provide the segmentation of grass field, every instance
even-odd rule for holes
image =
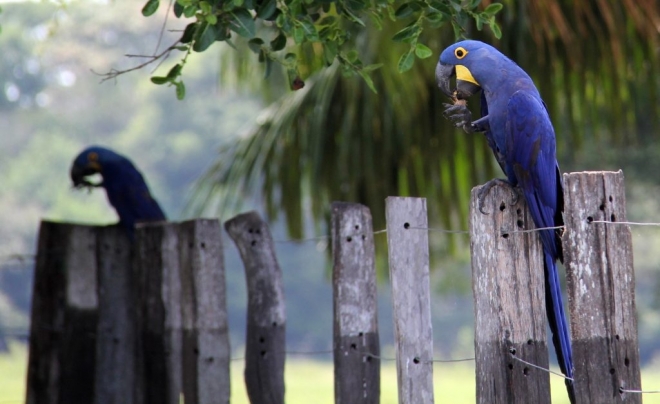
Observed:
[[[334,404],[333,366],[331,362],[294,359],[287,360],[285,374],[286,404]],[[474,364],[462,362],[450,364],[436,364],[434,371],[435,403],[475,404]],[[12,344],[10,354],[0,356],[0,404],[18,404],[24,402],[25,386],[25,375],[27,367],[27,351],[24,345]],[[397,404],[396,372],[393,362],[384,362],[381,371],[381,404]],[[231,404],[249,404],[242,378],[242,362],[233,362],[231,370],[232,384]],[[568,404],[566,397],[562,379],[556,376],[551,376],[553,404]],[[660,371],[647,369],[642,371],[643,385],[647,389],[660,389]],[[644,396],[644,404],[660,404],[660,394],[648,394]]]

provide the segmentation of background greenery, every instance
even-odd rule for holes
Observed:
[[[150,70],[137,71],[100,84],[99,73],[132,67],[142,58],[125,58],[123,54],[148,55],[155,50],[165,9],[149,19],[140,16],[141,3],[116,1],[109,4],[80,2],[68,6],[26,3],[5,5],[1,14],[0,103],[0,185],[0,333],[20,342],[28,325],[32,262],[39,219],[106,224],[117,221],[102,192],[82,193],[71,188],[68,172],[72,158],[90,143],[104,144],[129,156],[145,174],[152,189],[171,219],[178,220],[201,214],[219,216],[224,220],[240,210],[256,209],[271,218],[286,289],[288,346],[294,351],[328,349],[331,343],[331,287],[328,281],[327,242],[315,240],[298,243],[284,240],[294,237],[324,234],[330,200],[362,201],[372,208],[377,229],[383,228],[383,197],[394,194],[428,196],[433,226],[464,229],[469,188],[498,175],[484,141],[449,128],[439,112],[441,99],[432,75],[439,51],[453,41],[453,30],[425,30],[423,40],[433,51],[433,57],[416,61],[409,73],[397,73],[397,62],[408,44],[391,44],[390,39],[406,22],[387,23],[381,31],[372,29],[357,43],[366,63],[384,63],[372,75],[377,94],[358,76],[343,77],[339,68],[301,64],[306,88],[288,93],[287,72],[274,69],[268,79],[247,47],[214,46],[191,56],[185,68],[186,98],[178,102],[171,89],[150,83]],[[629,220],[659,223],[658,144],[658,37],[636,27],[629,12],[611,7],[625,3],[603,1],[600,8],[571,10],[577,2],[506,2],[498,18],[504,34],[497,45],[531,72],[549,103],[558,134],[559,161],[564,171],[624,169],[627,180]],[[433,309],[436,356],[445,358],[468,357],[473,353],[468,237],[431,233],[434,299]],[[647,388],[654,388],[655,362],[660,349],[659,268],[660,229],[633,227],[641,352]],[[225,242],[232,347],[238,357],[243,345],[245,294],[242,265],[230,240]],[[439,382],[470,390],[460,394],[473,402],[473,375],[470,367],[435,368]],[[330,366],[295,362],[286,368],[292,398],[298,374],[319,374],[319,385],[332,386]],[[0,381],[22,380],[26,348],[12,344],[11,356],[0,356],[0,375],[18,375]],[[383,278],[379,308],[382,346],[391,346],[392,332],[387,281]],[[178,38],[187,22],[170,18],[163,42]],[[591,12],[596,20],[613,13],[613,26],[583,22]],[[301,48],[298,61],[313,60],[314,48]],[[177,60],[167,60],[154,74],[165,74]],[[228,194],[241,202],[223,211]],[[244,157],[256,151],[267,159],[250,161]],[[0,401],[16,399],[0,387]],[[490,34],[467,31],[491,41]],[[656,18],[652,6],[643,18]],[[256,175],[241,175],[240,167]],[[379,273],[388,273],[381,260]],[[321,148],[321,154],[303,154]]]

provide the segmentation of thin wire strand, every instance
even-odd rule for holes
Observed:
[[[660,226],[660,223],[656,223],[650,222],[647,223],[643,222],[637,222],[619,221],[615,222],[611,221],[595,220],[593,220],[588,223],[614,224],[617,225],[624,225],[645,226]]]
[[[437,232],[449,234],[469,234],[469,231],[465,230],[453,230],[437,228],[421,227],[413,226],[411,226],[407,229],[424,230],[431,232]]]
[[[510,354],[512,358],[525,364],[533,367],[538,369],[552,374],[563,378],[567,380],[573,381],[573,378],[568,377],[560,373],[545,368],[529,362],[522,359],[518,357],[513,354]]]
[[[626,393],[643,394],[656,394],[660,393],[660,390],[638,390],[626,389],[622,387],[618,390],[622,393]]]

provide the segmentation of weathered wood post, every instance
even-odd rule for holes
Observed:
[[[430,298],[428,226],[426,198],[387,197],[386,204],[387,238],[390,279],[392,288],[394,331],[396,343],[397,372],[399,404],[430,404],[434,403],[433,386],[433,339],[430,309]]]
[[[573,346],[574,380],[576,403],[642,403],[642,395],[622,392],[641,389],[639,356],[635,304],[635,284],[633,264],[631,233],[627,225],[618,225],[612,223],[626,221],[626,205],[623,172],[588,172],[564,174],[565,216],[566,229],[562,238],[567,277]]]
[[[93,402],[96,355],[96,332],[98,317],[96,240],[95,227],[42,221],[39,232],[32,301],[26,400],[27,404],[88,404]]]
[[[140,337],[140,356],[142,360],[140,368],[144,388],[142,403],[147,404],[179,404],[182,391],[182,337],[181,280],[178,247],[178,225],[171,223],[146,223],[137,225],[136,234],[135,269],[137,286],[139,291],[137,308]]]
[[[269,404],[284,404],[285,325],[285,309],[281,270],[277,262],[272,238],[268,226],[256,212],[249,212],[235,217],[225,223],[225,229],[238,247],[245,268],[248,296],[247,328],[245,362],[245,380],[250,403]]]
[[[98,321],[96,347],[96,359],[94,404],[130,404],[138,402],[137,351],[138,344],[136,328],[136,289],[133,281],[132,246],[124,228],[117,226],[97,227]]]
[[[535,232],[520,233],[515,231],[536,228],[523,198],[515,195],[515,190],[505,185],[495,185],[483,197],[483,210],[485,214],[480,211],[479,193],[481,186],[472,190],[470,208],[470,227],[475,323],[475,341],[477,404],[550,403],[549,373],[515,360],[517,358],[547,369],[548,363],[543,256],[539,235]]]
[[[226,307],[226,291],[221,228],[218,220],[198,219],[179,223],[178,228],[180,277],[181,281],[183,340],[183,391],[186,404],[229,403],[230,393],[230,375],[229,371],[230,351]]]
[[[351,404],[366,403],[378,404],[380,400],[380,352],[377,319],[377,298],[374,243],[371,214],[366,206],[354,203],[332,202],[333,297],[334,325],[335,403]]]

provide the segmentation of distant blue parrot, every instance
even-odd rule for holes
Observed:
[[[142,175],[136,168],[131,161],[109,149],[97,146],[93,146],[84,150],[76,157],[69,173],[75,187],[104,187],[109,201],[115,209],[120,219],[119,224],[126,229],[130,237],[133,238],[135,224],[139,222],[156,221],[165,221],[166,217],[156,200],[152,197]],[[86,177],[98,173],[102,176],[102,182],[98,184],[90,183]]]
[[[487,141],[510,184],[520,189],[528,205],[536,227],[543,228],[563,225],[563,189],[556,154],[555,133],[546,106],[529,75],[515,63],[491,46],[478,41],[466,40],[451,45],[442,52],[436,70],[437,84],[443,92],[455,100],[462,100],[483,89],[481,96],[481,117],[473,122],[465,103],[445,104],[445,114],[457,127],[461,127],[468,133],[485,132]],[[564,311],[556,261],[562,258],[561,241],[556,230],[540,230],[540,234],[544,255],[546,299],[547,314],[561,371],[569,378],[573,377],[572,353],[568,325]],[[573,384],[566,380],[570,401],[574,402]],[[456,76],[456,91],[450,90],[450,77]]]

